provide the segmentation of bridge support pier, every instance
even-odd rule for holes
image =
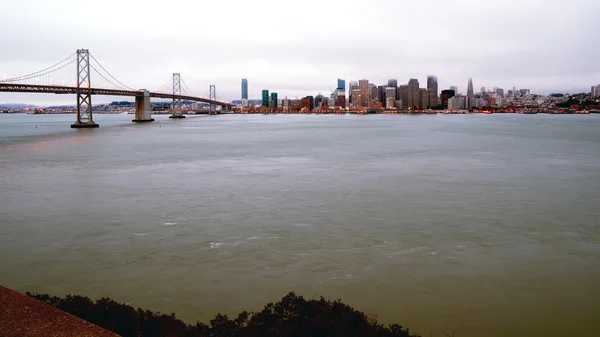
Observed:
[[[149,91],[145,90],[143,96],[135,96],[135,119],[132,120],[132,122],[152,122],[155,120],[152,118],[151,111],[150,98]]]
[[[77,119],[76,123],[72,124],[70,128],[97,128],[100,126],[94,122],[92,114],[91,89],[89,54],[88,49],[79,49],[77,52]]]

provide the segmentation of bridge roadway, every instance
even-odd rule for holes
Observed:
[[[0,83],[0,92],[18,92],[41,93],[64,94],[77,94],[78,92],[87,93],[94,95],[125,96],[138,97],[144,97],[144,90],[131,91],[115,89],[89,88],[81,88],[66,86],[56,86],[34,85],[22,84]],[[149,92],[149,96],[152,98],[175,99],[180,99],[219,105],[226,109],[230,108],[231,104],[227,102],[223,102],[200,97],[182,95],[178,95],[156,92]]]

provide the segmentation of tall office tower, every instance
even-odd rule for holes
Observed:
[[[343,91],[344,93],[345,91],[345,86],[346,88],[345,80],[343,79],[338,79],[337,82],[337,89],[339,89]]]
[[[513,86],[513,93],[514,97],[517,97],[518,92],[517,91],[515,86]]]
[[[420,88],[419,93],[419,108],[422,109],[427,109],[430,107],[431,91],[425,88]]]
[[[432,94],[432,96],[430,102],[430,106],[436,106],[439,104],[438,97],[438,84],[437,77],[433,76],[428,76],[427,79],[427,88]]]
[[[346,102],[345,95],[338,95],[337,100],[337,106],[342,108],[343,109],[347,108],[346,107]]]
[[[467,89],[467,97],[472,97],[474,96],[473,83],[471,78],[469,78]]]
[[[388,82],[387,86],[390,87],[397,87],[398,85],[398,83],[396,79],[389,79]]]
[[[324,100],[324,96],[320,93],[315,97],[314,102],[314,106],[319,108],[321,107]]]
[[[394,100],[395,102],[396,98],[396,87],[390,86],[389,86],[385,88],[385,98],[383,101],[383,102],[387,102],[390,98]]]
[[[262,91],[262,106],[264,107],[268,107],[269,101],[269,90],[265,90],[267,89],[263,90]]]
[[[351,93],[351,102],[350,102],[353,109],[359,108],[362,107],[363,95],[361,90],[359,89],[354,89]]]
[[[244,78],[243,77],[241,84],[241,96],[242,100],[247,99],[248,99],[248,80]]]
[[[419,104],[419,100],[420,92],[419,83],[417,79],[410,79],[408,85],[408,100],[407,105],[409,109],[414,109],[418,108]]]
[[[385,86],[378,86],[377,89],[377,98],[379,102],[385,103],[386,101],[386,89],[389,87]]]
[[[368,80],[364,79],[360,80],[359,81],[359,90],[361,91],[362,103],[360,103],[361,108],[362,107],[369,107],[369,96],[370,98],[369,84]]]
[[[495,90],[497,94],[501,97],[504,97],[504,90],[501,88],[496,88],[496,90]]]
[[[452,86],[451,85],[450,90],[453,90],[456,96],[457,95],[459,94],[458,87],[456,86]]]
[[[441,95],[441,102],[442,106],[444,109],[448,109],[448,103],[449,99],[455,96],[455,91],[453,90],[442,90]]]
[[[481,95],[484,95],[486,93],[486,89],[483,85],[483,87],[481,87]]]
[[[376,100],[378,99],[377,92],[377,86],[375,84],[371,83],[369,84],[370,100]]]
[[[593,97],[597,97],[598,95],[598,86],[592,86],[591,89],[591,96]]]
[[[242,105],[243,107],[247,107],[248,105],[248,83],[247,79],[243,78],[241,84],[241,91]]]
[[[353,91],[359,89],[359,85],[358,82],[354,81],[350,81],[349,84],[348,92],[349,94],[349,101],[352,102],[354,101],[352,95]]]
[[[406,107],[408,107],[409,93],[409,86],[407,85],[401,85],[398,90],[399,93],[398,94],[403,104],[403,108]]]
[[[278,107],[278,94],[274,92],[272,92],[271,95],[271,99],[273,102],[273,108],[277,109]]]

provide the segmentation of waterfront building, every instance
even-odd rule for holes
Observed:
[[[495,90],[497,94],[501,97],[504,97],[504,90],[501,88],[496,88],[496,90]]]
[[[248,98],[248,80],[244,78],[241,81],[241,99],[244,100],[244,99],[247,100]]]
[[[453,90],[456,96],[457,95],[459,94],[458,87],[456,86],[452,86],[451,85],[450,90]]]
[[[347,108],[346,107],[346,97],[343,95],[338,95],[337,100],[337,106],[341,107],[343,109]]]
[[[375,84],[371,83],[370,82],[369,87],[370,99],[372,100],[376,100],[380,102],[384,102],[378,99],[377,92],[377,87]]]
[[[370,95],[369,86],[369,81],[366,79],[361,79],[363,80],[359,80],[359,89],[361,92],[362,101],[359,103],[361,107],[369,107],[369,99]]]
[[[411,109],[418,109],[420,93],[419,83],[417,79],[410,79],[408,85],[408,108]]]
[[[351,93],[351,102],[350,102],[353,109],[359,108],[363,106],[363,94],[361,90],[359,89],[354,89]]]
[[[314,101],[314,105],[315,107],[319,107],[323,105],[322,104],[324,100],[324,96],[320,93],[315,97]]]
[[[350,102],[353,102],[353,99],[352,94],[354,90],[359,89],[359,83],[356,81],[350,81],[348,90]]]
[[[386,102],[386,107],[388,102],[390,98],[394,101],[396,100],[396,87],[388,86],[389,87],[385,87],[385,100],[381,100]]]
[[[395,99],[391,97],[387,97],[389,98],[386,98],[386,104],[385,108],[388,109],[393,109],[395,104],[394,105]]]
[[[427,77],[427,88],[431,93],[430,106],[435,106],[439,105],[438,86],[437,76],[431,76],[431,75]]]
[[[467,97],[472,97],[474,96],[473,83],[472,78],[469,78],[467,89]]]
[[[448,109],[449,107],[449,99],[455,96],[456,94],[456,92],[455,91],[450,89],[451,90],[442,90],[441,95],[441,102],[442,106],[444,109]]]
[[[263,90],[262,91],[262,102],[261,102],[263,107],[268,107],[269,99],[269,90],[265,89]]]
[[[315,105],[315,100],[313,96],[306,96],[306,97],[309,101],[309,107],[311,111],[314,109]]]
[[[427,109],[430,107],[431,95],[431,91],[425,88],[420,88],[419,95],[419,108],[422,109]]]
[[[386,102],[386,89],[389,87],[381,85],[377,87],[377,97],[379,102]]]
[[[409,86],[407,85],[401,85],[398,90],[398,95],[396,96],[399,96],[403,103],[403,108],[404,106],[408,107],[409,88]]]
[[[337,89],[342,90],[340,91],[345,92],[345,86],[346,88],[345,80],[343,79],[338,79],[337,82]]]
[[[278,94],[274,92],[272,93],[271,94],[271,99],[273,102],[273,106],[274,104],[273,108],[276,109],[278,108]]]

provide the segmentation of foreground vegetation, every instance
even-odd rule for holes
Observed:
[[[126,337],[167,337],[217,336],[221,337],[238,336],[283,336],[287,337],[298,336],[369,336],[386,337],[390,336],[411,337],[419,337],[409,333],[408,329],[396,324],[385,326],[378,323],[374,317],[366,315],[339,301],[330,301],[323,298],[308,300],[291,292],[276,303],[269,303],[259,312],[241,312],[236,319],[230,319],[225,315],[218,314],[210,321],[209,325],[199,322],[194,325],[189,325],[176,318],[174,314],[166,315],[132,307],[106,298],[100,299],[95,302],[84,296],[70,295],[62,298],[45,294],[34,294],[27,292],[27,295],[87,321]]]

